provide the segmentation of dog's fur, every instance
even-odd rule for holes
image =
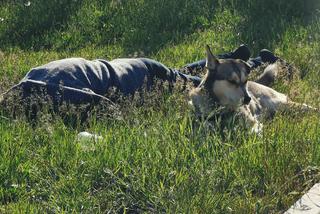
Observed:
[[[282,109],[297,109],[317,111],[318,110],[305,104],[296,103],[292,101],[284,94],[278,92],[268,86],[274,81],[278,73],[278,69],[277,64],[270,64],[256,82],[248,81],[248,76],[250,72],[250,66],[244,61],[237,59],[217,59],[212,53],[208,45],[206,48],[207,55],[206,66],[207,72],[200,85],[191,91],[189,95],[191,99],[189,103],[194,106],[197,113],[205,117],[210,117],[212,110],[219,105],[225,107],[228,111],[240,113],[243,117],[248,125],[252,128],[252,131],[258,133],[262,131],[262,125],[260,121],[261,116],[272,116],[276,112]]]

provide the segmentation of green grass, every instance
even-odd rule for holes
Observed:
[[[221,133],[210,129],[196,119],[187,104],[187,92],[169,94],[164,91],[147,94],[144,105],[138,105],[139,101],[127,99],[121,106],[122,118],[106,117],[103,112],[91,115],[87,124],[70,124],[44,114],[37,125],[32,125],[21,119],[13,120],[0,117],[0,213],[74,213],[134,212],[203,213],[276,213],[284,211],[320,178],[320,115],[306,114],[277,115],[272,121],[266,121],[262,137],[249,134],[236,124],[232,124],[235,129],[225,130]],[[18,82],[30,68],[56,59],[74,56],[81,56],[89,59],[100,58],[112,59],[117,57],[144,56],[156,59],[171,67],[178,67],[204,57],[204,46],[209,43],[215,53],[230,51],[241,43],[247,43],[255,54],[262,48],[268,48],[298,68],[304,78],[290,83],[277,82],[276,90],[287,93],[294,100],[320,107],[320,85],[319,70],[320,36],[319,1],[287,0],[260,1],[256,0],[234,1],[215,0],[188,1],[150,0],[124,1],[69,1],[57,0],[51,1],[33,0],[28,8],[19,1],[13,2],[4,0],[0,6],[0,39],[0,93]],[[76,140],[78,132],[85,130],[105,137],[103,141],[82,143]]]

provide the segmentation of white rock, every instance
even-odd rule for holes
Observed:
[[[320,183],[319,183],[317,184],[316,184],[305,194],[293,205],[290,207],[291,208],[284,213],[286,214],[319,214],[320,212]]]

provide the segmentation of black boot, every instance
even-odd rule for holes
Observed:
[[[259,55],[261,58],[262,62],[267,63],[275,63],[279,58],[275,56],[272,52],[266,49],[262,49],[259,54]]]
[[[217,58],[222,59],[241,59],[247,62],[251,54],[250,51],[246,45],[243,44],[233,51],[228,53],[219,54],[218,53]],[[186,69],[188,72],[189,73],[193,74],[193,71],[198,69],[201,70],[205,67],[206,59],[205,59],[192,63],[188,64],[184,66],[183,65],[183,69]]]
[[[231,52],[223,54],[218,55],[218,58],[223,59],[240,59],[246,61],[249,59],[251,54],[249,49],[248,48],[245,44],[243,44],[238,47],[238,48]]]

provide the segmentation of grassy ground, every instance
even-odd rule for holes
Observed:
[[[223,134],[212,131],[196,120],[186,103],[186,92],[169,94],[164,91],[146,94],[145,104],[139,105],[139,101],[123,100],[121,118],[107,117],[102,113],[91,115],[87,124],[69,124],[49,115],[43,115],[38,125],[32,125],[22,120],[8,120],[0,116],[0,213],[32,213],[109,212],[228,213],[275,213],[284,211],[307,189],[320,178],[320,122],[318,114],[305,114],[277,115],[272,121],[266,122],[262,136],[247,134],[239,127],[233,130],[225,130]],[[18,82],[30,68],[59,58],[79,56],[91,59],[136,56],[147,56],[160,61],[169,66],[178,67],[204,57],[204,45],[210,44],[215,53],[230,51],[241,43],[247,43],[255,54],[262,48],[268,48],[297,67],[301,72],[302,79],[287,84],[279,81],[275,86],[279,91],[287,93],[294,100],[320,107],[320,80],[319,73],[320,33],[319,2],[315,0],[276,0],[265,1],[251,0],[216,0],[184,1],[180,0],[92,1],[79,0],[69,1],[60,0],[46,1],[41,0],[15,1],[3,0],[0,4],[0,93]],[[84,130],[102,135],[104,140],[96,142],[77,142],[76,137],[78,132]]]

